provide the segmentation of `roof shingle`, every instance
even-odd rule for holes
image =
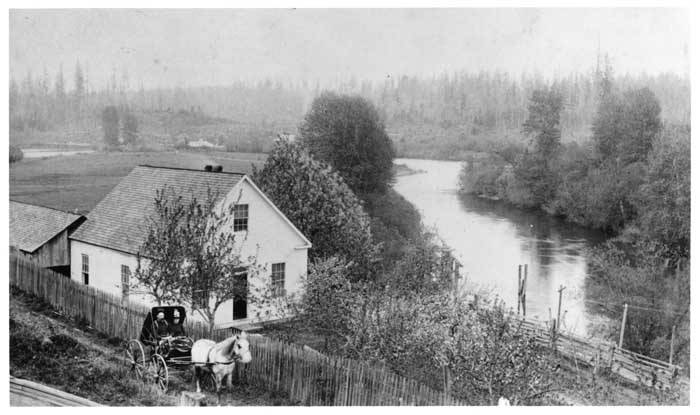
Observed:
[[[245,175],[237,173],[218,173],[184,169],[147,166],[136,166],[87,216],[87,220],[71,235],[72,239],[129,253],[136,254],[147,237],[148,230],[146,225],[148,218],[153,215],[156,192],[167,186],[172,188],[186,203],[194,197],[201,200],[205,199],[209,188],[221,197],[225,196]]]
[[[10,245],[18,248],[26,252],[33,252],[55,236],[83,217],[83,216],[45,207],[18,202],[14,201],[10,201]]]

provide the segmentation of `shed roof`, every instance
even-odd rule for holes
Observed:
[[[146,239],[148,230],[146,225],[148,218],[152,216],[155,210],[154,204],[156,192],[166,187],[171,188],[187,203],[194,197],[201,200],[205,200],[209,187],[222,199],[245,176],[240,173],[216,172],[166,167],[136,166],[87,216],[87,221],[69,237],[72,239],[129,253],[136,254]]]
[[[10,201],[10,245],[16,247],[25,252],[33,252],[77,221],[83,219],[83,216],[45,207],[14,201]]]

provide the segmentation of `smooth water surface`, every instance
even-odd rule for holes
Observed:
[[[528,264],[527,299],[527,315],[544,320],[557,315],[558,289],[561,284],[567,288],[563,291],[562,312],[567,311],[563,321],[564,327],[585,335],[591,334],[591,324],[606,321],[586,295],[585,283],[588,266],[586,248],[594,246],[605,239],[603,234],[551,217],[540,211],[519,209],[502,202],[489,200],[458,193],[461,162],[408,159],[398,159],[394,162],[425,172],[397,177],[394,188],[420,211],[425,225],[435,230],[440,238],[452,249],[463,265],[462,276],[466,278],[466,288],[472,289],[476,286],[487,289],[513,307],[517,305],[518,264]]]

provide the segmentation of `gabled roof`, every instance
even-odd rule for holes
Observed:
[[[87,221],[69,237],[72,239],[129,253],[136,254],[147,237],[147,220],[154,212],[154,203],[156,192],[166,187],[172,188],[187,203],[194,197],[200,200],[205,200],[210,187],[221,199],[245,176],[239,173],[217,172],[208,172],[200,170],[146,166],[136,166],[87,216]]]
[[[22,202],[10,201],[10,245],[18,248],[23,251],[31,253],[39,248],[45,243],[76,222],[84,218],[83,216],[45,207],[23,203]]]

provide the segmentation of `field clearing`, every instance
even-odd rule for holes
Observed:
[[[171,151],[169,152],[121,152],[82,154],[36,159],[26,159],[10,165],[10,199],[83,214],[87,213],[125,176],[137,165],[150,165],[196,169],[201,169],[208,164],[221,164],[225,172],[251,173],[253,164],[262,165],[267,155],[259,153],[202,152],[186,151]]]

